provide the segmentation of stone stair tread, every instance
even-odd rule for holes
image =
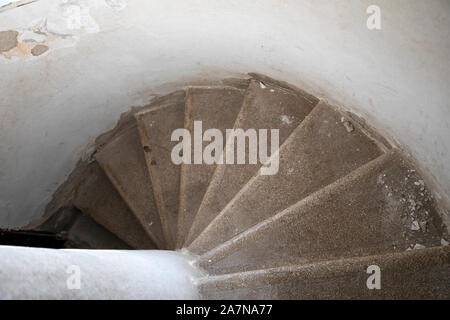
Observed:
[[[94,156],[99,164],[130,209],[135,215],[154,242],[160,248],[166,248],[166,243],[155,200],[151,181],[145,161],[143,148],[140,142],[139,133],[135,122],[129,128],[110,141],[100,150]]]
[[[188,249],[194,254],[203,254],[256,224],[272,216],[318,190],[335,181],[368,162],[376,158],[382,153],[373,140],[369,139],[363,132],[356,127],[349,133],[345,127],[340,113],[332,107],[321,101],[307,117],[292,133],[279,150],[279,172],[274,175],[264,175],[256,174],[239,192],[221,212],[191,244]]]
[[[163,227],[170,241],[168,247],[173,248],[175,244],[178,220],[179,194],[181,166],[174,164],[171,160],[171,150],[178,142],[171,142],[171,134],[176,129],[184,127],[185,102],[185,90],[180,90],[162,98],[158,98],[148,106],[135,114],[137,121],[141,144],[144,151],[144,155],[152,184],[156,203]]]
[[[135,121],[134,114],[138,112],[145,107],[132,107],[130,110],[121,114],[119,119],[114,128],[102,134],[95,139],[95,145],[97,151],[101,150],[104,146],[108,144],[108,142],[119,136],[124,132],[128,130],[130,126],[135,126]]]
[[[249,86],[251,79],[252,78],[226,78],[221,81],[224,86],[229,86],[234,87],[238,89],[247,90]]]
[[[201,257],[198,264],[212,274],[221,274],[275,267],[293,264],[301,264],[359,256],[380,254],[397,251],[402,252],[419,244],[427,247],[439,246],[442,237],[441,222],[427,190],[422,191],[413,183],[421,179],[415,173],[411,173],[408,165],[396,151],[381,156],[344,177],[236,237]],[[424,205],[411,213],[410,203],[401,199],[414,199]],[[422,230],[411,230],[412,221],[418,220],[427,227]]]
[[[75,191],[73,203],[77,208],[89,216],[105,228],[132,247],[138,249],[155,249],[157,248],[140,223],[130,210],[108,178],[96,162],[94,162],[89,165],[85,178]]]
[[[317,99],[308,99],[294,91],[272,85],[268,81],[264,84],[257,80],[252,80],[246,93],[242,108],[233,127],[236,129],[240,128],[244,130],[251,129],[279,129],[279,143],[282,144],[292,132],[311,111],[318,101]],[[213,177],[194,221],[186,244],[190,244],[220,212],[235,195],[256,172],[260,168],[260,164],[249,164],[231,165],[223,164],[217,166]]]
[[[131,249],[131,247],[122,240],[99,224],[87,215],[83,213],[81,213],[74,222],[68,231],[67,239],[69,243],[66,247],[76,248],[91,249]]]
[[[312,264],[287,266],[282,267],[208,277],[199,280],[200,291],[204,299],[450,299],[450,246],[445,246],[378,255],[326,261]],[[373,265],[379,266],[381,274],[381,290],[374,289],[369,290],[366,285],[368,277],[367,268]]]
[[[202,121],[202,126],[203,132],[212,128],[218,129],[223,132],[232,127],[241,108],[244,97],[245,91],[234,87],[222,86],[224,87],[191,87],[187,89],[186,109],[185,120],[185,128],[191,132],[191,137],[193,137],[193,129],[194,121]],[[191,226],[215,169],[215,165],[207,164],[182,164],[181,175],[179,216],[178,235],[177,244],[179,248],[183,244]],[[210,143],[208,142],[203,142],[203,148]],[[193,163],[194,156],[192,152],[191,157]]]
[[[32,228],[31,230],[51,233],[56,234],[67,232],[71,227],[75,221],[76,221],[80,214],[79,210],[69,206],[66,206],[59,209],[40,224]]]

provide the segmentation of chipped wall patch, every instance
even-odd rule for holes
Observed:
[[[19,37],[18,40],[21,42],[29,43],[34,42],[41,43],[46,41],[46,37],[45,35],[41,33],[37,33],[29,30],[25,30]]]
[[[13,30],[10,30],[6,31],[0,31],[0,53],[9,51],[10,50],[14,48],[18,45],[18,40],[17,38],[19,33],[17,31]]]
[[[17,31],[13,31],[16,38],[15,39],[14,44],[11,40],[9,45],[3,49],[10,49],[5,51],[0,50],[0,55],[9,60],[12,60],[17,58],[21,59],[25,59],[31,56],[38,56],[49,50],[50,44],[54,39],[56,37],[42,33],[36,29],[27,29],[20,32]]]
[[[35,46],[31,49],[31,54],[34,56],[38,56],[44,53],[49,49],[48,46],[39,44]]]
[[[31,22],[30,26],[20,30],[12,30],[0,32],[0,55],[9,60],[22,59],[33,57],[37,57],[52,49],[74,46],[79,40],[81,35],[87,33],[95,33],[100,31],[100,27],[90,14],[90,9],[100,6],[111,8],[115,10],[121,10],[126,7],[127,2],[123,0],[58,0],[45,16],[39,18]]]
[[[62,36],[73,35],[84,32],[91,33],[99,32],[100,28],[96,22],[90,15],[90,8],[99,6],[97,1],[75,0],[70,0],[68,1],[60,1],[53,11],[49,13],[45,19],[45,27],[48,32],[53,34]]]
[[[118,11],[123,10],[127,5],[127,0],[57,0],[50,10],[45,15],[38,18],[33,21],[25,28],[18,30],[10,30],[0,31],[0,56],[8,60],[13,61],[41,56],[45,52],[60,48],[71,47],[75,45],[80,40],[80,36],[86,33],[95,33],[100,31],[100,27],[90,14],[91,8],[106,7]],[[29,2],[19,1],[14,2],[17,6],[37,1],[35,0],[26,0]],[[12,1],[7,1],[3,0],[3,3],[8,3],[4,7],[10,7]]]

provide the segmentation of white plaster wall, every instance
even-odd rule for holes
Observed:
[[[37,58],[19,50],[8,57],[0,56],[0,227],[20,227],[39,217],[54,191],[72,169],[83,148],[99,134],[112,127],[120,114],[133,105],[143,105],[156,93],[164,93],[190,81],[201,82],[232,76],[243,76],[248,72],[256,71],[289,82],[310,92],[356,111],[383,132],[397,139],[430,173],[429,180],[437,185],[442,199],[450,199],[450,1],[446,0],[261,0],[257,1],[229,0],[202,1],[198,0],[117,0],[67,1],[41,0],[28,5],[0,12],[0,31],[12,29],[22,32],[47,20],[47,52]],[[366,28],[366,9],[371,3],[381,6],[382,31],[371,31]],[[77,13],[83,19],[79,30],[67,28],[66,19],[73,19]],[[78,10],[67,10],[67,6],[79,6]]]

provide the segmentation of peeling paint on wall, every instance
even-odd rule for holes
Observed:
[[[17,46],[18,42],[17,38],[18,36],[18,32],[13,30],[9,30],[7,31],[0,31],[0,52],[5,52],[10,50]]]
[[[39,0],[0,0],[0,12],[18,7],[31,3],[38,1]]]
[[[96,33],[100,31],[100,26],[90,14],[90,10],[101,6],[110,8],[116,11],[124,10],[128,3],[124,0],[58,0],[44,17],[36,19],[29,24],[32,26],[17,30],[12,30],[0,31],[0,55],[8,60],[15,61],[16,58],[25,59],[39,56],[53,49],[73,46],[79,41],[81,35],[89,33]],[[23,5],[23,1],[16,1],[16,6]],[[12,1],[2,1],[9,7]],[[29,1],[24,4],[31,3]]]
[[[74,35],[80,32],[94,33],[99,31],[100,28],[96,21],[90,16],[90,9],[99,5],[98,1],[78,0],[72,0],[68,1],[61,1],[55,8],[46,18],[46,28],[48,32],[57,35]]]
[[[46,41],[46,35],[39,33],[27,30],[25,30],[20,36],[18,40],[21,42],[29,43],[36,42],[41,43]]]
[[[34,46],[32,50],[31,48],[31,53],[33,56],[37,56],[41,55],[47,51],[48,49],[49,48],[45,45],[37,44],[39,45]]]
[[[42,54],[48,50],[51,44],[55,39],[55,37],[44,34],[37,30],[25,30],[20,32],[13,30],[7,31],[0,31],[0,55],[9,60],[14,60],[14,58],[26,59],[32,56],[37,56]]]

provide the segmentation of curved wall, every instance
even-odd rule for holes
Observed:
[[[18,31],[19,40],[14,48],[0,53],[0,227],[20,227],[41,216],[45,205],[57,187],[72,170],[76,161],[96,136],[114,125],[120,114],[134,105],[145,105],[154,95],[170,91],[187,83],[204,83],[227,77],[244,77],[247,72],[258,72],[289,82],[331,102],[351,109],[388,136],[393,137],[429,172],[428,181],[436,186],[442,201],[450,199],[450,5],[448,0],[376,0],[381,10],[381,30],[367,30],[367,8],[374,1],[261,0],[257,1],[141,0],[41,0],[8,10],[0,10],[0,31]],[[33,40],[41,42],[40,50],[36,50]]]

